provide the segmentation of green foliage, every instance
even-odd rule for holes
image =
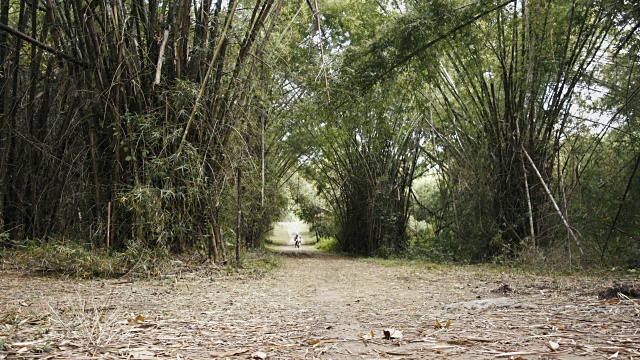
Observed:
[[[331,252],[336,253],[340,251],[341,249],[340,244],[335,237],[322,237],[319,242],[317,242],[315,246],[318,250],[326,252]]]
[[[294,174],[288,183],[290,196],[295,205],[294,208],[295,215],[300,219],[310,225],[310,231],[316,238],[335,237],[335,229],[333,223],[333,215],[323,198],[317,195],[309,182],[298,174]]]
[[[386,256],[402,252],[407,244],[406,227],[409,190],[418,162],[416,154],[421,131],[421,126],[411,106],[411,94],[394,87],[380,87],[365,96],[336,111],[316,111],[319,124],[318,136],[314,141],[314,152],[306,164],[305,170],[307,177],[314,180],[319,192],[331,207],[337,238],[343,250],[357,254]]]
[[[370,182],[368,171],[383,162],[376,158],[370,163],[368,150],[383,148],[366,132],[386,133],[375,118],[386,111],[400,117],[407,113],[392,107],[394,102],[416,111],[421,157],[436,166],[435,179],[429,189],[413,189],[415,200],[411,213],[427,224],[419,228],[408,222],[411,240],[408,254],[480,261],[513,259],[525,249],[542,247],[551,251],[561,249],[570,254],[627,253],[619,250],[620,233],[633,242],[636,209],[627,198],[635,200],[633,181],[636,150],[629,140],[618,151],[632,154],[630,158],[612,162],[610,170],[620,175],[618,181],[610,181],[610,194],[594,191],[588,202],[592,206],[606,202],[599,212],[605,217],[598,235],[572,230],[572,225],[586,230],[593,226],[594,215],[584,208],[584,217],[577,217],[575,190],[584,186],[580,180],[597,174],[594,154],[601,140],[581,154],[575,146],[582,134],[576,134],[581,125],[571,104],[582,94],[576,87],[590,83],[601,68],[594,66],[599,58],[621,34],[632,43],[636,37],[621,29],[637,20],[622,13],[623,4],[608,5],[600,2],[480,3],[462,6],[454,1],[430,2],[409,2],[405,12],[387,14],[385,23],[368,42],[353,43],[340,53],[342,58],[340,91],[349,91],[348,111],[341,105],[327,117],[341,125],[335,126],[328,120],[323,132],[329,146],[321,147],[321,156],[330,166],[314,178],[334,206],[341,244],[369,231],[368,223],[380,213],[384,222],[394,218],[384,213],[392,198],[371,196],[377,182]],[[354,210],[348,206],[350,200],[357,204],[375,203],[376,213],[360,209],[356,221],[343,221]],[[629,79],[624,97],[628,100],[636,80],[620,69],[615,72],[620,80]],[[386,92],[411,94],[404,103]],[[378,254],[388,255],[389,247],[381,244]],[[624,109],[631,115],[631,101],[625,100]],[[367,131],[357,127],[360,121],[367,121]],[[615,233],[610,240],[606,228]],[[340,233],[345,227],[354,233]],[[376,239],[386,237],[383,230]],[[623,241],[620,246],[634,247]]]
[[[108,4],[103,0],[91,5],[81,0],[54,8],[77,22],[59,22],[50,28],[43,12],[36,17],[17,15],[1,19],[3,26],[23,31],[60,50],[60,58],[47,55],[33,43],[11,36],[0,36],[0,62],[25,65],[8,69],[1,91],[0,106],[5,118],[0,128],[0,234],[8,230],[18,245],[29,239],[60,237],[82,239],[88,234],[91,245],[124,253],[135,251],[182,252],[205,247],[212,261],[227,261],[220,233],[236,227],[237,195],[242,202],[244,219],[238,230],[244,245],[258,248],[265,233],[286,205],[279,191],[283,165],[277,162],[279,153],[268,149],[278,146],[279,131],[285,128],[277,114],[289,100],[283,87],[287,70],[263,65],[278,62],[285,52],[288,22],[279,22],[280,10],[289,15],[292,5],[271,1],[248,4],[260,18],[249,18],[244,10],[221,9],[222,1],[205,6],[195,2],[150,2],[145,6],[132,6],[127,2]],[[240,184],[236,183],[235,172],[239,169],[245,174]],[[233,27],[224,30],[227,16],[233,19]]]
[[[640,226],[640,207],[638,199],[640,199],[640,181],[637,177],[637,157],[640,152],[636,141],[629,142],[628,133],[615,132],[599,140],[593,135],[585,135],[575,139],[573,149],[566,162],[573,167],[578,158],[589,157],[589,162],[577,179],[577,173],[566,180],[573,189],[571,196],[571,210],[574,220],[589,248],[588,254],[590,261],[597,262],[602,258],[606,264],[615,264],[625,267],[638,267],[639,263],[640,245],[638,233]],[[590,148],[598,140],[598,152],[593,153]]]
[[[122,257],[111,265],[151,274],[156,270],[146,259],[162,258],[171,251],[205,250],[212,261],[225,262],[238,234],[243,248],[259,249],[273,223],[282,217],[292,199],[296,215],[308,223],[317,237],[335,238],[327,246],[360,254],[386,256],[405,255],[466,261],[513,261],[519,256],[549,259],[585,252],[584,262],[636,266],[639,252],[639,144],[638,7],[631,1],[467,1],[323,0],[307,3],[271,1],[242,3],[243,10],[199,7],[200,2],[150,3],[144,7],[77,0],[59,9],[75,21],[49,26],[46,15],[20,16],[15,3],[2,24],[60,48],[59,57],[47,56],[37,45],[5,33],[0,38],[0,61],[7,65],[0,91],[0,139],[0,247],[3,251],[40,238],[89,239],[90,246],[51,242],[28,248],[52,269],[75,269],[86,276],[113,272],[99,249],[108,246]],[[227,14],[233,17],[233,26],[222,34]],[[168,32],[166,48],[160,49],[165,28]],[[238,202],[242,216],[237,230]],[[413,180],[430,178],[425,185]],[[50,260],[41,252],[53,252]],[[304,189],[293,187],[302,180]]]

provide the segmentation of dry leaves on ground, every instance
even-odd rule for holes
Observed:
[[[74,280],[43,277],[17,271],[0,271],[0,359],[63,359],[147,359],[168,358],[179,359],[226,358],[250,359],[379,358],[405,359],[441,358],[498,358],[517,359],[558,358],[627,358],[640,356],[640,302],[623,294],[613,299],[598,299],[597,293],[614,283],[613,279],[505,274],[483,268],[407,265],[389,266],[383,262],[311,254],[288,256],[281,267],[260,278],[245,276],[225,276],[200,270],[184,271],[178,276],[155,281],[121,282],[110,280]]]

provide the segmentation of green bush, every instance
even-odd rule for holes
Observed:
[[[319,242],[316,243],[316,248],[321,251],[330,252],[338,252],[340,249],[340,245],[336,238],[330,237],[321,237]]]

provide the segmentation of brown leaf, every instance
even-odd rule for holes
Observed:
[[[144,316],[140,315],[138,315],[134,318],[127,318],[127,322],[131,323],[135,323],[138,324],[144,322],[145,320]]]
[[[209,354],[213,357],[221,358],[225,358],[242,354],[246,353],[250,350],[245,348],[241,348],[241,349],[232,350],[224,352],[213,352]]]
[[[374,348],[373,350],[377,353],[382,356],[387,356],[387,353],[383,350]]]

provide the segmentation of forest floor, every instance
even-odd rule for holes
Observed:
[[[417,359],[432,358],[591,359],[640,358],[640,302],[611,290],[612,300],[600,299],[598,293],[621,281],[636,290],[640,282],[637,277],[621,279],[607,276],[544,276],[482,266],[456,266],[353,258],[318,252],[308,245],[298,249],[288,245],[271,247],[277,254],[279,266],[272,270],[256,272],[229,271],[211,266],[190,267],[184,264],[154,280],[106,279],[88,280],[45,276],[6,268],[0,270],[0,359],[40,358],[45,359],[108,359],[112,358],[143,359],[169,358],[176,359],[229,358],[246,359]]]

